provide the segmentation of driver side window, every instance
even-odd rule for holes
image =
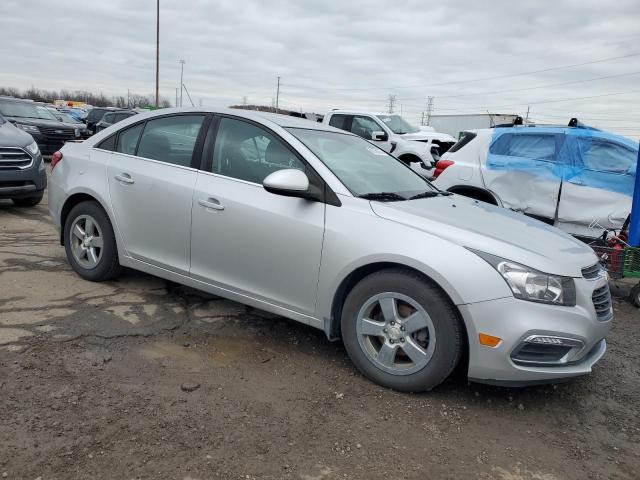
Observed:
[[[213,153],[212,172],[218,174],[254,183],[261,184],[265,177],[278,170],[293,168],[305,171],[305,166],[283,142],[267,131],[257,126],[240,120],[225,117],[220,120]]]
[[[383,131],[382,127],[375,122],[372,118],[363,116],[354,116],[351,127],[351,132],[359,136],[368,140],[372,140],[372,135],[374,131]]]

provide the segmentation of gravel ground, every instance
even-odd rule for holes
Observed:
[[[509,480],[604,479],[640,479],[640,312],[622,299],[628,283],[616,288],[616,319],[607,354],[591,375],[563,385],[510,389],[471,384],[460,373],[430,394],[400,394],[374,385],[355,372],[340,342],[329,343],[322,332],[272,315],[135,272],[128,272],[116,281],[98,284],[83,281],[70,270],[43,205],[21,210],[0,201],[0,478],[18,479],[209,479],[406,479],[460,478]]]

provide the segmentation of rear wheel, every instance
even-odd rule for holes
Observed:
[[[66,219],[64,229],[64,240],[67,257],[74,270],[82,277],[91,281],[102,281],[114,278],[120,273],[121,269],[118,259],[117,249],[114,232],[110,221],[103,209],[95,201],[85,201],[73,207]]]
[[[352,289],[345,302],[341,322],[343,340],[349,356],[360,371],[376,383],[401,391],[429,391],[444,381],[456,367],[463,350],[463,331],[452,304],[441,290],[415,273],[391,269],[377,272],[365,278]]]
[[[16,206],[23,207],[31,207],[39,204],[42,200],[44,193],[42,192],[37,195],[32,197],[20,198],[13,198],[12,201]]]

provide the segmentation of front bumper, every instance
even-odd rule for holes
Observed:
[[[45,190],[47,183],[47,178],[42,156],[39,154],[34,157],[33,166],[23,169],[0,169],[0,199],[6,199],[35,197]]]
[[[591,298],[593,291],[607,284],[604,278],[595,283],[576,278],[578,293],[578,305],[574,307],[554,306],[524,301],[511,297],[459,306],[468,331],[469,343],[469,358],[468,377],[473,381],[492,384],[517,386],[540,383],[550,383],[590,373],[594,364],[601,359],[606,350],[606,337],[611,328],[612,318],[604,321],[598,319]],[[573,340],[581,346],[572,350],[570,354],[556,362],[521,362],[514,358],[525,341],[535,336],[556,337]],[[478,340],[480,332],[503,339],[495,348],[481,345]]]

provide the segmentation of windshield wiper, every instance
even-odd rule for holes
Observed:
[[[377,192],[375,193],[368,193],[357,196],[367,200],[390,201],[404,201],[408,199],[396,193],[392,192]]]
[[[412,200],[426,198],[430,198],[435,197],[440,195],[445,196],[453,195],[449,192],[441,191],[426,191],[421,193],[420,193],[413,196],[409,197],[409,200]]]

